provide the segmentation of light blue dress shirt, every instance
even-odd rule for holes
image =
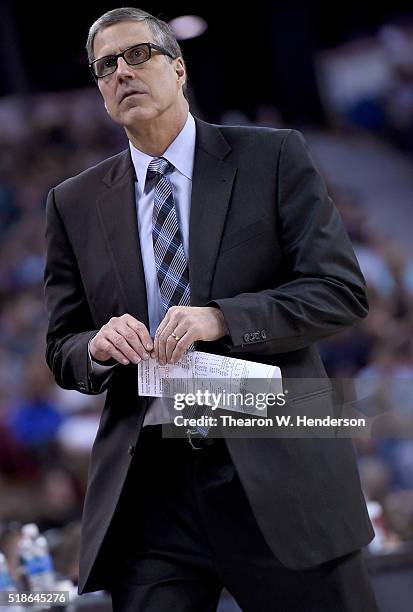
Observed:
[[[152,237],[152,217],[154,202],[154,193],[156,182],[152,180],[145,181],[149,164],[153,158],[139,150],[129,141],[132,160],[135,172],[135,195],[139,237],[145,278],[149,323],[149,331],[152,339],[164,315],[157,276]],[[193,170],[195,150],[196,130],[194,118],[189,112],[186,122],[181,131],[167,149],[162,156],[173,165],[173,170],[167,174],[172,186],[175,205],[185,254],[188,259],[189,241],[189,225]],[[144,425],[163,423],[171,421],[170,404],[160,398],[154,398],[151,403],[145,416]],[[93,369],[96,374],[108,372],[111,367],[94,364]]]

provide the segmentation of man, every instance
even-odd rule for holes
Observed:
[[[151,400],[137,395],[137,364],[151,355],[161,364],[177,362],[194,343],[197,349],[280,366],[284,378],[302,379],[295,401],[302,407],[331,404],[331,388],[314,343],[349,326],[368,313],[364,282],[338,215],[310,159],[300,134],[296,131],[214,126],[191,117],[185,95],[186,72],[179,46],[166,24],[138,9],[114,9],[97,20],[90,29],[87,46],[91,67],[110,117],[125,128],[130,148],[52,189],[47,202],[47,256],[45,287],[49,317],[46,359],[59,385],[91,394],[107,390],[107,398],[93,449],[84,511],[79,592],[109,589],[115,610],[200,612],[215,610],[223,585],[230,590],[243,610],[350,611],[376,610],[359,549],[372,537],[350,441],[341,439],[210,439],[195,435],[189,439],[162,439],[160,428],[170,417],[161,399]]]

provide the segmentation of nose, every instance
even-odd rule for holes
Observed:
[[[118,78],[122,78],[127,77],[133,78],[134,76],[133,67],[128,64],[127,63],[122,57],[119,57],[117,61],[117,70],[116,70]]]

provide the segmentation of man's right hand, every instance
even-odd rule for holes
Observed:
[[[99,331],[92,339],[89,346],[91,356],[95,361],[103,362],[113,359],[122,364],[126,365],[131,362],[136,364],[149,358],[149,354],[153,349],[153,342],[145,325],[129,314],[126,313],[119,317],[112,317]]]

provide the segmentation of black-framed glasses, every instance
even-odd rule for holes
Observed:
[[[122,53],[105,56],[97,59],[90,63],[89,67],[95,79],[99,79],[109,75],[115,72],[117,68],[119,58],[122,57],[127,64],[133,66],[138,65],[147,61],[151,58],[152,53],[152,49],[173,59],[175,58],[170,53],[160,46],[152,43],[141,43],[125,49]]]

